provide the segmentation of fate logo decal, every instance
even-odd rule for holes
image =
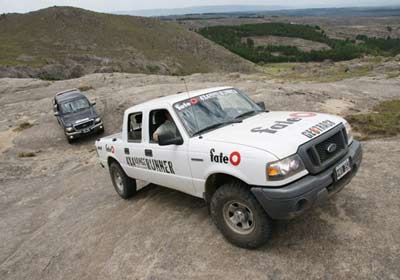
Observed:
[[[302,132],[302,134],[311,139],[312,138],[318,135],[329,128],[333,127],[336,123],[333,122],[329,120],[326,120],[321,122]]]
[[[181,111],[188,108],[188,107],[196,105],[201,101],[206,101],[209,99],[221,96],[228,94],[227,92],[221,91],[216,91],[218,92],[214,92],[205,94],[199,96],[193,97],[187,100],[182,101],[174,105],[175,108],[179,111]]]
[[[271,126],[268,128],[262,127],[258,127],[251,129],[251,132],[256,133],[267,133],[274,134],[283,129],[289,126],[302,120],[302,118],[313,117],[317,115],[316,113],[308,112],[300,112],[296,113],[292,113],[288,116],[292,117],[287,119],[283,121],[275,121],[275,124]]]
[[[114,146],[112,146],[106,145],[105,148],[107,152],[111,152],[113,155],[115,153],[115,149]]]
[[[213,148],[211,149],[210,150],[210,158],[211,162],[227,164],[230,162],[233,166],[237,166],[240,164],[241,160],[241,156],[239,152],[237,151],[232,152],[229,156],[229,157],[223,154],[222,152],[218,154],[215,154],[215,149]]]

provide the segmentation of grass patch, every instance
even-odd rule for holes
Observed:
[[[29,122],[23,122],[21,123],[20,123],[17,127],[13,129],[13,131],[18,132],[25,130],[34,126],[35,125]]]
[[[373,108],[373,112],[364,114],[356,114],[345,117],[351,124],[359,139],[363,140],[386,137],[395,136],[400,134],[400,100],[393,100],[389,101],[385,101],[380,103]]]
[[[19,152],[18,155],[18,157],[23,158],[28,158],[35,157],[36,155],[36,153],[34,152]]]
[[[79,90],[83,92],[90,91],[88,90],[92,90],[95,89],[91,86],[84,85],[77,88],[79,89]]]
[[[257,68],[264,73],[268,77],[284,81],[309,82],[332,82],[369,75],[374,70],[373,65],[368,63],[355,66],[349,68],[350,63],[334,63],[330,64],[318,63],[277,63],[275,64],[267,64],[261,65]]]

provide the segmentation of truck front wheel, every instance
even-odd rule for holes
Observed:
[[[212,197],[210,207],[212,220],[228,241],[240,247],[252,249],[257,248],[264,244],[270,239],[272,226],[271,219],[266,213],[245,184],[240,182],[234,182],[225,184],[218,188]]]
[[[133,196],[136,192],[136,180],[133,179],[127,176],[124,171],[117,162],[112,162],[109,168],[110,174],[114,188],[121,198],[126,199],[127,199]]]

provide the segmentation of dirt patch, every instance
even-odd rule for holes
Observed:
[[[342,115],[350,110],[354,105],[352,102],[341,99],[327,99],[329,100],[325,100],[321,107],[323,111],[333,114],[340,115]]]
[[[6,131],[0,132],[0,153],[2,153],[13,146],[13,141],[15,137],[16,137],[18,133],[12,129]]]
[[[121,130],[123,109],[162,95],[174,94],[185,89],[181,77],[117,73],[113,74],[98,73],[80,78],[36,86],[38,80],[0,79],[0,146],[0,245],[0,279],[124,279],[236,279],[240,274],[243,278],[262,279],[266,278],[277,279],[313,278],[344,279],[387,278],[399,275],[400,237],[399,187],[400,175],[393,167],[400,165],[398,138],[379,139],[363,142],[364,160],[359,172],[350,185],[324,205],[293,221],[277,221],[271,242],[264,247],[253,251],[239,249],[226,242],[210,220],[205,206],[202,200],[171,190],[148,184],[132,200],[122,200],[115,193],[108,172],[99,166],[93,144],[98,136],[81,139],[70,146],[52,111],[52,99],[56,92],[82,85],[90,85],[94,88],[86,93],[89,99],[97,102],[96,108],[104,120],[107,136]],[[260,74],[198,74],[184,77],[190,90],[225,85],[233,86],[245,91],[254,101],[264,101],[270,110],[335,112],[358,109],[365,113],[380,101],[399,98],[400,79],[357,78],[336,82],[278,82]],[[23,121],[35,122],[35,127],[17,132],[8,126],[17,127]],[[36,157],[18,157],[18,152],[36,152]]]
[[[303,39],[299,38],[286,37],[276,36],[253,36],[251,37],[246,37],[242,38],[242,42],[246,42],[247,38],[251,38],[254,42],[255,46],[265,46],[269,45],[278,46],[292,46],[296,47],[300,50],[305,52],[325,50],[330,50],[331,48],[326,44],[318,42]]]

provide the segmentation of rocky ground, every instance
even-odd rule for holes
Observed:
[[[203,201],[159,186],[148,185],[129,201],[121,200],[113,189],[107,172],[98,165],[93,144],[95,136],[69,146],[52,113],[51,100],[57,91],[75,87],[86,88],[89,99],[97,102],[97,108],[104,118],[107,135],[121,129],[122,114],[125,109],[146,100],[183,91],[184,87],[181,77],[125,74],[93,74],[76,79],[54,82],[31,79],[0,79],[0,279],[253,279],[291,279],[295,278],[354,279],[400,279],[400,191],[398,187],[400,175],[395,168],[400,165],[399,137],[363,142],[364,161],[359,173],[350,185],[326,204],[293,221],[277,221],[271,242],[259,250],[251,251],[237,248],[226,242],[211,222]],[[344,115],[366,111],[382,100],[399,98],[400,79],[380,76],[355,78],[326,83],[322,82],[272,80],[265,74],[242,75],[235,74],[197,74],[185,77],[188,88],[195,89],[220,85],[232,85],[244,90],[256,101],[264,101],[270,110],[314,110]]]

